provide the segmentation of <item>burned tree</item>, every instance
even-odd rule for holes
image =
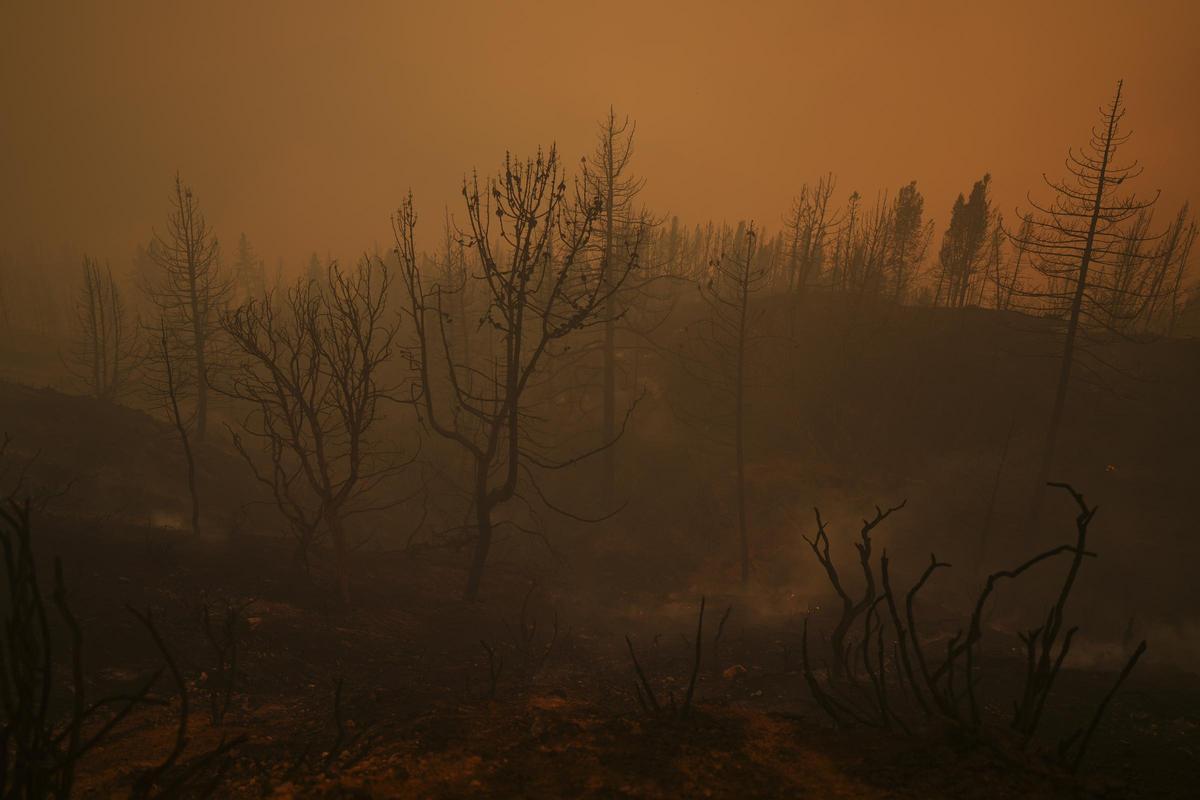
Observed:
[[[155,232],[148,254],[158,267],[158,273],[145,288],[170,332],[171,338],[185,345],[195,402],[195,430],[197,438],[203,442],[207,431],[210,371],[216,349],[216,336],[220,329],[220,315],[232,291],[232,284],[221,271],[218,241],[200,210],[194,192],[176,175],[165,232]]]
[[[210,718],[213,725],[219,726],[224,723],[232,702],[234,691],[240,681],[238,658],[241,630],[245,623],[244,613],[247,604],[241,605],[226,601],[224,608],[218,612],[218,622],[214,624],[212,609],[206,601],[202,607],[202,629],[212,652],[212,660],[208,671]]]
[[[76,304],[76,322],[75,343],[69,354],[68,364],[96,398],[108,401],[116,400],[129,389],[129,379],[138,362],[136,329],[128,314],[123,298],[108,266],[101,267],[95,259],[85,256],[83,262],[83,282]]]
[[[629,254],[621,252],[640,243],[647,220],[645,215],[635,211],[633,204],[645,181],[629,176],[629,167],[634,151],[634,137],[636,126],[627,117],[619,122],[612,108],[599,127],[595,149],[586,164],[584,179],[589,191],[593,191],[602,199],[603,207],[596,220],[597,231],[593,234],[607,279],[612,280],[614,271],[608,271],[607,266],[621,260],[629,261]],[[607,285],[603,317],[602,366],[602,424],[600,442],[610,442],[615,438],[617,421],[617,326],[623,312],[619,286]],[[606,505],[612,502],[615,489],[616,463],[616,448],[606,447],[602,455],[603,468],[601,494]]]
[[[399,320],[387,312],[392,278],[385,264],[364,258],[349,272],[331,263],[324,284],[304,280],[282,295],[272,292],[223,316],[221,323],[241,354],[226,393],[250,406],[232,440],[258,480],[269,489],[276,506],[290,524],[305,565],[311,548],[326,534],[331,539],[339,598],[344,605],[351,603],[350,544],[346,523],[349,516],[380,507],[373,492],[404,465],[375,438],[375,427],[382,418],[381,404],[395,387],[388,383],[383,368],[392,355]]]
[[[696,685],[702,661],[703,650],[702,645],[706,597],[702,596],[700,601],[691,671],[682,703],[677,706],[674,691],[668,691],[666,703],[661,702],[637,657],[631,637],[626,633],[625,640],[637,680],[634,684],[635,696],[642,710],[646,713],[657,717],[664,716],[680,719],[688,718],[692,708]],[[724,624],[725,620],[723,616],[720,625]],[[718,639],[721,632],[718,628]]]
[[[890,201],[885,194],[879,195],[871,208],[863,209],[858,192],[852,193],[846,214],[846,224],[837,239],[831,262],[830,276],[836,287],[856,301],[887,296],[897,296],[907,284],[924,248],[917,239],[922,233],[919,205],[913,205],[921,196],[902,189],[900,201]],[[904,235],[903,251],[897,249],[897,235]],[[903,221],[898,220],[899,213],[906,215]],[[905,187],[915,192],[915,186]]]
[[[756,327],[760,314],[752,308],[752,299],[766,284],[770,274],[756,258],[759,233],[754,224],[740,226],[726,242],[728,249],[717,252],[710,263],[710,272],[698,287],[707,308],[707,314],[689,331],[690,335],[678,352],[680,366],[689,377],[707,390],[698,396],[715,395],[719,404],[717,411],[682,409],[685,418],[715,441],[730,448],[733,452],[734,482],[741,580],[743,584],[749,582],[751,554],[745,481],[745,450],[747,411],[746,398],[752,347],[757,338]]]
[[[1026,214],[1021,217],[1021,223],[1014,234],[1010,234],[1003,222],[1003,217],[999,216],[992,243],[991,268],[994,293],[993,306],[997,311],[1009,310],[1017,299],[1022,286],[1022,268],[1028,265],[1028,250],[1022,243],[1028,240],[1031,228],[1030,216]],[[1013,244],[1010,267],[1007,262],[1003,246],[1007,240]]]
[[[1024,217],[1026,226],[1013,240],[1028,253],[1036,270],[1046,279],[1045,289],[1032,294],[1034,301],[1061,323],[1061,349],[1057,382],[1030,517],[1034,520],[1039,514],[1047,478],[1053,468],[1070,384],[1077,365],[1092,371],[1095,367],[1077,359],[1086,352],[1081,345],[1090,328],[1111,328],[1097,301],[1100,295],[1120,291],[1111,281],[1123,258],[1133,257],[1152,236],[1138,220],[1157,198],[1145,201],[1132,194],[1122,194],[1119,187],[1141,173],[1137,162],[1123,163],[1117,160],[1119,150],[1130,137],[1120,129],[1125,114],[1120,81],[1111,102],[1102,109],[1100,125],[1094,128],[1086,148],[1069,151],[1065,164],[1069,176],[1058,180],[1044,178],[1054,197],[1044,204],[1030,199],[1032,211]]]
[[[1171,333],[1179,313],[1182,282],[1197,233],[1197,226],[1186,203],[1175,218],[1161,234],[1150,233],[1153,222],[1152,209],[1143,209],[1132,221],[1129,227],[1130,236],[1108,270],[1101,266],[1093,267],[1092,292],[1093,308],[1085,310],[1084,314],[1095,319],[1094,324],[1085,327],[1083,334],[1089,339],[1095,336],[1087,328],[1095,328],[1099,334],[1109,333],[1126,339],[1143,340]]]
[[[610,446],[613,442],[563,458],[550,453],[557,441],[550,431],[538,431],[538,418],[531,413],[533,391],[551,363],[585,329],[604,324],[608,299],[621,287],[634,264],[593,258],[587,245],[604,206],[602,198],[588,196],[579,183],[572,198],[555,148],[526,160],[507,158],[499,175],[483,182],[476,175],[463,183],[468,228],[458,234],[478,257],[476,280],[486,295],[479,328],[493,339],[495,356],[491,363],[465,362],[449,331],[453,289],[422,273],[414,242],[417,219],[410,195],[393,218],[397,251],[415,331],[414,359],[419,381],[419,407],[423,421],[434,432],[469,454],[476,535],[464,596],[477,598],[493,539],[496,509],[516,497],[523,482],[553,509],[538,484],[534,469],[564,469]]]
[[[171,329],[165,320],[160,319],[157,329],[148,332],[148,338],[152,343],[145,360],[146,368],[145,387],[152,405],[167,414],[177,437],[186,469],[187,484],[190,501],[190,528],[193,534],[200,533],[201,506],[192,433],[196,419],[184,411],[181,399],[188,394],[190,377],[186,371],[180,369],[180,345],[172,336]]]
[[[1146,326],[1168,336],[1175,335],[1177,322],[1189,302],[1183,280],[1191,265],[1191,250],[1200,234],[1200,226],[1186,202],[1162,238],[1160,247],[1154,258],[1159,267],[1154,272],[1150,302],[1145,312]]]
[[[793,201],[792,207],[785,221],[787,244],[786,271],[789,290],[802,293],[820,273],[829,235],[841,222],[839,215],[830,210],[829,203],[836,186],[836,178],[831,174],[822,178],[814,185],[803,185],[799,194]]]

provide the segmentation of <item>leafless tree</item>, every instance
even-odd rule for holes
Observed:
[[[1151,326],[1161,316],[1163,320],[1163,332],[1169,336],[1174,335],[1178,320],[1187,304],[1187,293],[1184,281],[1190,270],[1192,249],[1200,233],[1200,228],[1195,217],[1191,214],[1189,205],[1185,203],[1178,214],[1176,219],[1165,235],[1157,258],[1162,265],[1160,290],[1153,293],[1153,300],[1147,314]]]
[[[893,240],[896,232],[894,210],[886,195],[881,194],[870,209],[862,207],[860,195],[856,192],[851,195],[846,214],[846,223],[839,233],[831,262],[830,276],[836,288],[858,299],[883,296],[887,293],[888,271],[893,265]]]
[[[1110,268],[1095,281],[1095,309],[1091,315],[1097,317],[1100,331],[1110,331],[1124,337],[1144,338],[1171,333],[1180,307],[1180,291],[1197,231],[1196,223],[1191,218],[1186,203],[1164,232],[1156,237],[1151,231],[1153,220],[1152,209],[1144,209],[1130,223],[1128,240]]]
[[[152,343],[146,362],[145,387],[153,405],[165,411],[170,419],[178,439],[185,464],[190,502],[190,527],[194,535],[201,531],[201,508],[194,449],[190,434],[195,421],[184,412],[180,399],[188,394],[190,377],[186,372],[179,369],[180,347],[172,335],[173,328],[164,319],[160,319],[157,328],[151,331],[149,338]]]
[[[375,436],[383,404],[397,387],[388,383],[383,369],[392,356],[400,318],[387,311],[391,277],[385,263],[364,257],[353,270],[345,271],[333,262],[323,284],[304,279],[283,295],[271,292],[224,315],[221,323],[241,354],[227,392],[250,406],[232,440],[259,482],[269,488],[277,507],[290,524],[306,564],[310,549],[324,533],[331,538],[340,602],[351,603],[350,542],[345,522],[352,515],[383,507],[374,490],[403,466],[397,453],[382,446]]]
[[[118,286],[107,266],[102,267],[95,259],[85,256],[83,262],[83,282],[76,304],[76,321],[75,340],[68,359],[68,367],[84,382],[91,394],[102,400],[113,401],[129,389],[130,377],[138,362],[136,327],[130,319]]]
[[[1112,329],[1112,320],[1105,317],[1101,296],[1112,302],[1112,292],[1121,290],[1113,279],[1127,259],[1140,257],[1141,250],[1153,239],[1144,213],[1156,202],[1121,193],[1120,187],[1142,171],[1136,162],[1117,162],[1118,151],[1130,137],[1120,129],[1125,112],[1122,100],[1122,82],[1118,82],[1113,100],[1100,110],[1100,124],[1093,128],[1088,145],[1080,151],[1070,150],[1065,161],[1068,177],[1056,180],[1044,178],[1054,197],[1048,202],[1029,201],[1032,209],[1026,217],[1025,233],[1011,238],[1030,255],[1034,268],[1047,280],[1044,288],[1028,294],[1062,322],[1062,344],[1058,378],[1030,516],[1038,517],[1046,483],[1053,468],[1069,387],[1081,350],[1081,340],[1091,326]]]
[[[761,314],[752,307],[752,300],[766,285],[770,275],[756,256],[759,233],[754,223],[739,227],[713,256],[708,277],[699,287],[709,312],[687,334],[687,340],[679,350],[679,363],[692,380],[706,389],[695,394],[706,401],[702,412],[681,409],[685,418],[711,439],[732,449],[734,457],[736,506],[741,576],[743,584],[749,581],[751,557],[745,480],[746,398],[753,345],[759,335],[755,330]],[[716,396],[717,410],[712,413],[708,395]]]
[[[830,174],[819,179],[815,185],[803,185],[785,221],[787,241],[787,267],[788,285],[793,291],[803,292],[820,273],[829,235],[841,222],[840,216],[830,208],[830,200],[836,188],[836,179]]]
[[[1021,223],[1014,234],[1010,234],[1004,225],[1002,216],[998,216],[998,220],[992,244],[991,269],[994,292],[994,307],[999,311],[1009,310],[1022,287],[1021,276],[1023,267],[1027,267],[1029,261],[1027,248],[1023,243],[1028,240],[1031,230],[1031,222],[1028,213],[1021,216]],[[1007,266],[1004,246],[1006,242],[1012,243],[1011,266]]]
[[[176,175],[170,210],[164,232],[156,232],[148,252],[159,269],[154,279],[146,288],[163,321],[171,330],[170,336],[186,346],[192,377],[191,384],[195,397],[195,430],[198,440],[204,440],[207,430],[210,370],[216,346],[215,337],[219,330],[220,315],[231,293],[232,285],[221,272],[218,241],[201,211],[193,191]]]
[[[630,175],[630,166],[634,152],[635,124],[627,117],[619,121],[612,107],[599,126],[594,151],[586,162],[585,181],[588,191],[593,191],[602,198],[603,208],[596,222],[598,230],[593,235],[601,252],[600,258],[605,265],[620,261],[630,262],[628,248],[642,242],[649,223],[648,215],[633,206],[645,180]],[[618,364],[617,327],[627,300],[615,286],[607,286],[603,318],[602,365],[602,413],[601,442],[610,442],[617,436],[617,380]],[[603,465],[601,494],[605,504],[611,504],[615,493],[616,447],[606,447],[601,457]],[[601,267],[610,280],[617,271]],[[633,281],[626,281],[625,289],[632,288]]]
[[[479,273],[474,276],[484,293],[480,327],[495,340],[495,359],[465,363],[448,329],[453,289],[422,273],[414,241],[417,219],[410,195],[393,218],[396,247],[415,331],[414,359],[419,377],[419,407],[427,427],[469,453],[476,536],[464,596],[477,598],[493,539],[496,509],[516,497],[523,482],[554,510],[568,514],[550,503],[538,484],[534,470],[564,469],[610,446],[611,442],[564,458],[552,455],[557,436],[538,429],[538,418],[531,413],[532,391],[553,359],[562,354],[579,332],[605,323],[609,298],[622,287],[634,264],[593,258],[588,243],[605,205],[602,197],[590,196],[579,181],[572,197],[555,148],[523,161],[507,157],[498,177],[482,182],[477,175],[464,182],[467,228],[459,234],[476,256]]]

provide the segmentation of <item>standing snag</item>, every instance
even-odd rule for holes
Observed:
[[[166,227],[162,233],[156,231],[148,253],[159,271],[145,288],[172,338],[187,355],[191,389],[195,399],[195,432],[198,440],[203,441],[207,432],[210,372],[217,353],[221,314],[233,289],[221,267],[218,240],[206,221],[191,187],[187,185],[176,175]]]
[[[1138,257],[1144,246],[1156,238],[1139,219],[1156,203],[1157,195],[1148,201],[1128,192],[1125,183],[1134,179],[1142,172],[1137,162],[1123,162],[1118,154],[1131,136],[1122,129],[1125,112],[1122,82],[1118,82],[1113,99],[1102,109],[1100,124],[1093,128],[1087,145],[1079,150],[1071,149],[1065,161],[1067,177],[1056,180],[1044,178],[1053,196],[1047,203],[1029,199],[1032,210],[1023,217],[1023,228],[1009,237],[1030,257],[1032,265],[1045,280],[1046,290],[1031,294],[1037,310],[1054,317],[1061,340],[1056,386],[1029,515],[1031,522],[1039,517],[1047,483],[1054,467],[1072,376],[1080,369],[1095,374],[1097,367],[1096,357],[1086,345],[1094,335],[1113,329],[1096,298],[1107,295],[1111,305],[1113,292],[1131,299],[1131,290],[1113,284],[1113,275],[1120,274],[1122,261]]]
[[[628,174],[634,150],[635,125],[627,117],[619,122],[612,107],[599,127],[595,150],[585,164],[584,184],[601,198],[602,210],[595,222],[602,269],[610,282],[617,271],[606,266],[620,260],[631,261],[630,247],[639,247],[649,223],[646,213],[635,210],[634,202],[645,182]],[[608,286],[603,313],[602,370],[602,415],[601,444],[613,441],[617,435],[617,387],[618,357],[617,331],[624,303],[618,286]],[[602,480],[601,493],[605,506],[611,505],[615,495],[616,447],[605,447],[602,456]]]
[[[752,558],[746,484],[747,395],[751,382],[751,365],[755,344],[762,339],[758,327],[762,314],[751,302],[765,287],[771,275],[760,257],[758,228],[752,223],[739,225],[735,232],[723,231],[707,272],[697,285],[707,312],[688,332],[692,335],[676,354],[684,374],[702,388],[694,393],[689,407],[679,409],[683,416],[696,430],[732,452],[740,577],[743,586],[749,582]],[[716,398],[715,409],[709,398]]]
[[[146,389],[152,403],[168,414],[178,440],[185,465],[190,508],[190,529],[193,534],[199,534],[201,527],[201,507],[195,451],[192,436],[195,418],[185,415],[181,401],[191,385],[188,373],[180,368],[176,344],[173,340],[166,320],[160,318],[157,329],[148,333],[153,345],[146,360]]]

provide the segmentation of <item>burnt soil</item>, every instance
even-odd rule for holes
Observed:
[[[63,557],[72,603],[83,622],[91,696],[132,683],[161,661],[145,631],[124,607],[150,608],[189,682],[191,707],[185,763],[230,738],[247,737],[233,752],[215,794],[224,797],[1078,797],[1187,797],[1196,775],[1200,748],[1200,684],[1192,674],[1162,669],[1135,672],[1103,722],[1080,778],[1069,776],[1038,752],[1008,746],[1002,733],[983,744],[953,730],[924,727],[908,735],[859,727],[836,730],[810,701],[797,661],[797,625],[740,611],[737,597],[710,597],[694,706],[686,718],[648,716],[638,705],[625,637],[628,632],[661,703],[682,702],[694,655],[696,597],[615,591],[598,604],[576,587],[547,581],[536,586],[510,566],[496,564],[480,603],[458,599],[462,558],[449,552],[359,554],[356,606],[348,612],[333,608],[296,565],[285,541],[249,536],[205,543],[182,533],[97,526],[82,532],[76,522],[57,520],[42,525],[41,547]],[[81,767],[80,786],[86,796],[123,796],[139,773],[164,758],[175,738],[179,707],[165,681],[155,690],[168,704],[138,711]],[[208,704],[214,655],[200,624],[204,602],[220,608],[229,601],[245,607],[232,707],[222,726],[213,727]],[[1073,671],[1061,678],[1051,712],[1085,718],[1112,681],[1112,671]],[[711,646],[721,615],[733,606],[715,649]],[[495,687],[485,643],[495,654]]]

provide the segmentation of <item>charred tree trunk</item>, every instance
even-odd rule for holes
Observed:
[[[1120,112],[1121,85],[1119,82],[1113,106],[1107,117],[1101,157],[1096,177],[1089,224],[1080,259],[1065,335],[1055,395],[1029,517],[1030,524],[1036,523],[1040,515],[1047,483],[1053,468],[1074,360],[1081,313],[1087,287],[1088,272],[1091,265],[1095,245],[1097,228],[1102,215],[1110,160],[1113,154]]]
[[[745,435],[745,404],[746,352],[750,287],[750,272],[755,252],[755,238],[750,235],[747,253],[747,265],[741,274],[735,376],[735,447],[737,507],[739,532],[741,571],[741,581],[743,586],[749,583],[750,569],[750,551],[747,519],[744,445]]]
[[[486,499],[486,484],[476,490],[476,517],[477,535],[473,554],[469,569],[464,599],[472,602],[478,598],[480,588],[491,545],[493,532],[493,525],[491,517],[491,509]]]
[[[610,293],[606,301],[605,308],[603,357],[603,401],[602,442],[612,442],[616,435],[616,330],[618,310],[615,293]],[[615,448],[607,447],[603,453],[602,499],[605,506],[611,505],[615,494],[615,477],[616,471]],[[612,179],[609,175],[606,203],[604,269],[606,275],[612,262],[613,248],[613,209],[614,195]]]
[[[326,522],[329,528],[333,546],[335,575],[339,600],[344,608],[349,608],[352,602],[350,574],[350,555],[348,543],[342,522],[337,511],[329,511],[326,515]]]
[[[182,414],[179,402],[179,382],[172,363],[166,325],[161,322],[159,356],[163,373],[163,387],[173,423],[177,433],[186,466],[188,490],[191,503],[190,516],[192,534],[200,534],[200,504],[194,455],[188,430]]]

